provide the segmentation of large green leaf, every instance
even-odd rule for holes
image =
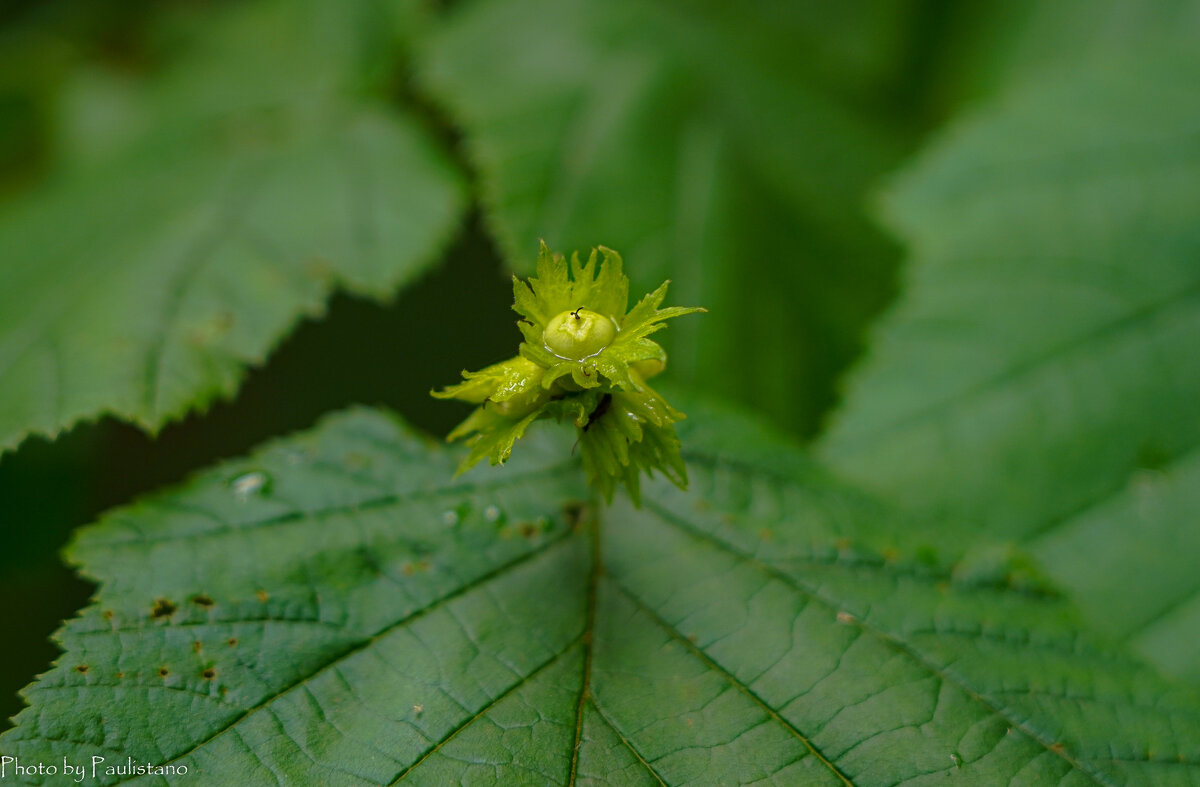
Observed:
[[[803,4],[698,2],[683,4],[570,0],[472,2],[454,10],[424,57],[423,82],[463,126],[467,149],[478,168],[485,215],[510,263],[522,271],[532,267],[539,237],[558,250],[587,249],[600,243],[618,249],[629,262],[635,290],[646,291],[674,277],[673,300],[709,307],[709,316],[671,330],[672,373],[688,383],[752,402],[792,428],[810,432],[832,399],[832,378],[858,352],[862,325],[890,297],[894,250],[861,214],[862,189],[897,159],[891,140],[814,86],[827,63],[818,48],[797,43],[829,36],[818,15]]]
[[[1192,559],[1200,545],[1195,459],[1200,443],[1200,108],[1200,59],[1193,52],[1175,58],[1165,46],[1130,64],[1099,66],[1017,94],[950,132],[905,176],[887,201],[888,216],[913,251],[908,293],[881,326],[871,356],[853,382],[846,406],[825,439],[824,452],[848,476],[905,504],[936,526],[930,537],[953,550],[979,536],[1029,542],[1058,580],[1077,590],[1097,625],[1130,639],[1164,667],[1200,678],[1194,652],[1200,637],[1200,585]]]
[[[336,4],[267,0],[223,8],[195,40],[176,42],[180,54],[165,70],[130,88],[124,115],[106,93],[97,104],[111,128],[104,134],[81,120],[73,127],[80,138],[104,137],[89,153],[70,156],[45,186],[0,212],[0,451],[32,432],[51,434],[81,419],[108,412],[153,429],[181,413],[233,392],[247,365],[257,363],[301,316],[318,314],[333,287],[383,298],[431,264],[457,220],[464,200],[459,175],[416,122],[386,105],[382,75],[399,46],[383,5],[367,0]]]
[[[994,94],[1017,84],[1043,81],[1050,72],[1073,68],[1083,61],[1122,59],[1138,53],[1148,45],[1160,46],[1164,39],[1193,42],[1200,33],[1200,3],[1195,0],[1060,0],[983,0],[970,3],[942,3],[940,47],[930,55],[929,89],[934,103],[951,106],[938,107],[944,111]]]
[[[690,493],[654,483],[640,512],[623,503],[600,515],[586,501],[567,434],[535,428],[509,465],[452,478],[456,458],[375,411],[354,411],[127,508],[82,532],[69,553],[100,586],[94,603],[59,633],[65,656],[24,693],[31,704],[0,742],[0,750],[24,764],[135,761],[188,767],[179,784],[607,783],[612,784],[941,784],[948,775],[970,784],[1190,784],[1200,781],[1200,701],[1077,631],[1070,608],[1004,559],[942,567],[892,548],[901,519],[841,486],[759,425],[697,405],[684,433],[693,479]]]

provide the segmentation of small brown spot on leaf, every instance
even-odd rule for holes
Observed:
[[[533,523],[525,522],[520,524],[519,529],[520,534],[525,538],[530,539],[535,537],[539,531],[537,527]]]
[[[195,640],[192,645],[192,649],[197,653],[201,652],[203,645],[199,640]]]
[[[158,675],[163,678],[167,677],[170,673],[167,667],[160,667],[158,671]]]
[[[89,666],[85,664],[80,664],[75,667],[75,670],[81,674],[87,673],[89,669]]]
[[[230,647],[234,647],[238,645],[238,639],[233,637],[226,640],[226,644]]]
[[[216,670],[213,668],[208,668],[203,670],[201,674],[202,677],[207,680],[213,680],[216,676]]]
[[[271,598],[268,592],[264,590],[260,590],[256,592],[256,596],[259,601],[265,603]]]
[[[103,613],[103,617],[108,620],[112,620],[114,616],[113,610],[105,610]]]
[[[152,607],[151,614],[153,618],[158,619],[172,615],[177,609],[176,605],[168,599],[164,598],[157,598]]]
[[[423,711],[423,704],[417,704],[413,705],[413,709],[414,713],[420,715]]]
[[[1057,742],[1049,747],[1051,751],[1061,754],[1065,749],[1065,745],[1061,742]]]
[[[193,596],[191,600],[195,604],[202,607],[212,607],[215,603],[212,598],[205,594],[198,594]]]
[[[401,567],[402,573],[406,576],[412,576],[414,572],[414,568],[411,563],[405,562]]]
[[[844,624],[852,624],[856,622],[855,616],[845,611],[839,611],[836,616],[837,622]]]
[[[567,503],[562,510],[563,517],[569,526],[574,527],[578,526],[584,521],[586,512],[586,507],[582,502],[576,501]]]
[[[117,679],[121,679],[125,676],[123,672],[118,672],[114,675]]]

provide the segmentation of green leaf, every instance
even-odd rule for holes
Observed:
[[[1200,445],[1200,268],[1200,105],[1194,87],[1200,76],[1200,59],[1192,53],[1177,57],[1165,46],[1129,64],[1090,69],[1013,95],[948,133],[902,179],[887,201],[887,216],[913,252],[908,293],[880,327],[871,357],[854,379],[845,407],[824,440],[824,452],[848,477],[901,503],[935,525],[929,536],[953,551],[979,537],[1025,541],[1058,581],[1075,590],[1096,625],[1127,639],[1168,670],[1200,678],[1193,654],[1200,637],[1200,586],[1191,557],[1197,552],[1194,456]]]
[[[589,505],[566,433],[535,428],[510,464],[451,479],[457,458],[376,411],[356,410],[119,511],[81,533],[69,553],[100,586],[94,602],[58,634],[66,652],[55,667],[24,692],[31,705],[0,741],[0,750],[24,763],[105,760],[188,767],[168,783],[384,785],[397,783],[824,784],[931,784],[953,775],[970,784],[1194,783],[1200,776],[1200,700],[1080,633],[1068,606],[1050,593],[1015,585],[1002,571],[943,566],[878,545],[891,543],[903,520],[838,483],[758,424],[692,403],[685,439],[694,484],[686,493],[661,480],[647,487],[641,512],[622,502],[601,516]]]
[[[934,53],[930,76],[935,100],[956,106],[968,105],[1017,85],[1043,81],[1049,74],[1077,68],[1080,62],[1112,62],[1138,56],[1147,46],[1160,46],[1166,39],[1186,47],[1200,35],[1200,5],[1194,0],[1142,0],[1134,4],[1123,0],[1058,0],[1050,4],[1039,0],[988,0],[938,9],[944,12],[941,51]]]
[[[1200,552],[1200,529],[1195,525],[1200,514],[1200,450],[1194,449],[1161,469],[1134,471],[1124,488],[1031,540],[1029,547],[1062,585],[1073,590],[1094,626],[1129,642],[1130,646],[1167,672],[1200,685],[1200,665],[1194,655],[1200,652],[1200,581],[1196,574],[1196,557]]]
[[[65,165],[40,189],[0,213],[0,244],[6,258],[0,276],[0,450],[13,447],[28,433],[54,434],[77,421],[109,413],[154,430],[175,417],[233,393],[248,366],[257,363],[301,317],[318,315],[333,288],[382,299],[431,265],[462,212],[464,192],[460,176],[416,122],[386,105],[376,49],[396,52],[395,31],[379,19],[384,7],[369,0],[335,4],[265,1],[224,7],[198,40],[186,42],[170,65],[138,87],[134,126],[99,153]]]
[[[862,190],[896,161],[895,144],[836,99],[813,88],[817,48],[797,44],[797,40],[824,39],[826,31],[809,29],[818,15],[798,4],[695,2],[686,7],[621,0],[599,4],[576,0],[465,3],[453,9],[439,34],[424,48],[423,84],[462,124],[467,150],[478,168],[485,216],[510,264],[522,272],[532,270],[540,237],[557,250],[584,252],[600,243],[621,251],[641,293],[673,278],[672,300],[709,307],[707,318],[675,327],[668,342],[669,364],[676,379],[755,404],[789,427],[810,432],[833,397],[832,379],[858,351],[861,327],[889,298],[894,249],[862,215]]]

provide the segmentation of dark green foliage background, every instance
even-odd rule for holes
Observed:
[[[282,433],[307,428],[323,413],[352,403],[383,404],[432,434],[444,434],[464,412],[428,398],[428,389],[513,352],[508,272],[530,269],[538,235],[567,249],[599,242],[622,250],[640,293],[668,275],[676,281],[670,303],[708,305],[713,313],[665,334],[673,358],[671,382],[736,400],[804,441],[817,437],[839,400],[845,374],[862,352],[868,329],[904,286],[903,249],[874,219],[878,188],[934,133],[974,106],[1082,59],[1117,62],[1148,42],[1184,37],[1200,28],[1194,2],[876,0],[855,3],[789,2],[786,28],[756,27],[729,16],[736,5],[714,1],[682,4],[675,13],[651,13],[669,48],[704,28],[736,23],[740,46],[763,57],[760,71],[725,74],[719,59],[707,70],[668,61],[652,108],[621,131],[646,148],[628,151],[627,170],[605,191],[608,172],[550,171],[549,179],[574,177],[592,190],[579,203],[540,214],[543,225],[507,207],[507,154],[524,139],[559,141],[554,115],[577,99],[578,84],[541,86],[536,70],[528,85],[534,109],[545,110],[546,125],[506,126],[502,110],[468,118],[485,131],[466,139],[453,120],[470,114],[497,81],[517,85],[543,33],[525,24],[538,3],[519,4],[439,41],[432,55],[420,34],[413,49],[384,59],[388,72],[381,77],[389,102],[410,112],[467,175],[474,202],[440,263],[388,302],[337,293],[323,316],[308,318],[249,375],[236,397],[166,426],[155,438],[109,417],[75,426],[52,442],[38,435],[0,456],[0,626],[0,717],[22,707],[15,693],[59,653],[45,638],[86,602],[91,589],[61,565],[58,554],[72,529],[95,520],[99,513]],[[62,115],[63,95],[79,68],[98,68],[138,83],[171,62],[174,34],[201,35],[219,0],[155,3],[120,0],[20,0],[0,5],[0,212],[52,179],[66,160],[104,152],[104,138],[81,137]],[[708,221],[692,228],[685,253],[626,229],[679,196],[656,165],[678,152],[668,128],[685,128],[693,106],[697,101],[725,136],[718,136],[720,186]],[[660,40],[640,41],[600,4],[565,4],[555,19],[563,57],[592,38],[628,42],[631,64],[655,52]],[[430,3],[427,20],[472,11],[470,2]],[[801,98],[815,114],[790,115]],[[0,250],[0,266],[25,264]]]

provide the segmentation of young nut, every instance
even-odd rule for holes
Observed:
[[[610,344],[616,336],[617,327],[612,318],[582,307],[574,310],[562,312],[551,319],[544,332],[543,339],[546,349],[558,357],[567,360],[581,360],[597,354]]]

